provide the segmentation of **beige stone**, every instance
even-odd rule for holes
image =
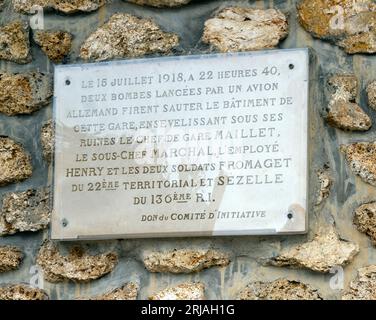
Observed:
[[[29,14],[34,12],[32,9],[37,6],[41,7],[44,9],[52,9],[68,14],[79,12],[89,12],[94,11],[106,4],[107,0],[26,0],[12,0],[14,8],[16,11]]]
[[[339,266],[343,266],[349,263],[359,251],[359,246],[354,243],[340,239],[333,227],[328,230],[324,230],[319,234],[317,234],[313,240],[284,251],[277,256],[270,259],[268,263],[275,266],[288,266],[296,268],[303,268],[312,270],[318,272],[326,273],[330,271],[332,267]]]
[[[50,60],[56,63],[61,63],[64,59],[69,53],[71,49],[73,37],[70,33],[63,31],[43,31],[39,30],[35,32],[33,37],[35,42],[40,46],[42,51],[47,55]]]
[[[184,283],[174,287],[167,288],[149,297],[150,300],[205,300],[204,292],[205,288],[202,283]]]
[[[319,205],[329,196],[331,187],[333,183],[333,181],[326,167],[317,171],[317,174],[319,182],[319,190],[316,205]]]
[[[155,7],[175,7],[187,4],[192,1],[190,0],[126,0],[129,2],[134,3],[140,5],[150,6]]]
[[[135,300],[137,299],[138,291],[138,287],[136,284],[132,283],[128,283],[124,285],[111,291],[99,296],[89,298],[85,298],[82,300]]]
[[[5,195],[2,202],[2,208],[0,216],[0,234],[1,236],[13,234],[19,232],[31,231],[33,232],[47,228],[50,222],[51,208],[49,189],[34,190],[29,190],[22,192],[13,192]]]
[[[359,176],[363,181],[372,185],[376,186],[376,142],[359,142],[346,145],[342,145],[340,149],[345,154],[345,158],[348,165],[353,173]]]
[[[288,35],[288,24],[286,16],[278,10],[274,9],[268,9],[264,10],[238,7],[228,7],[219,12],[215,17],[210,19],[205,22],[204,32],[202,38],[203,42],[207,43],[213,46],[218,50],[222,52],[241,51],[247,51],[273,48]]]
[[[52,161],[54,152],[55,135],[54,128],[54,124],[52,120],[50,120],[44,124],[41,129],[40,138],[42,146],[43,156],[45,160],[49,163]]]
[[[20,74],[0,73],[0,112],[10,116],[21,114],[29,114],[34,112],[49,104],[52,96],[52,83],[50,75],[38,72],[28,72],[26,73]]]
[[[0,300],[48,300],[49,298],[45,291],[41,290],[42,289],[35,288],[25,284],[14,284],[12,285],[6,285],[0,286]]]
[[[298,281],[293,281],[285,279],[278,279],[271,282],[263,282],[259,281],[248,284],[246,288],[240,292],[239,297],[240,300],[322,300],[322,298],[318,292],[318,291],[312,288],[308,285]]]
[[[315,37],[328,40],[341,47],[349,54],[360,53],[376,53],[376,3],[372,0],[302,0],[298,5],[298,14],[299,20],[302,26]]]
[[[165,54],[170,52],[172,48],[178,45],[179,41],[177,35],[161,31],[158,25],[151,20],[138,18],[132,15],[119,13],[112,16],[109,21],[88,37],[88,39],[82,44],[80,55],[82,59],[99,61],[118,58],[124,58],[137,57],[149,54],[157,53],[161,53]]]
[[[26,152],[22,146],[18,143],[11,139],[6,137],[0,137],[0,187],[11,183],[18,182],[24,180],[28,178],[32,175],[32,168],[30,156]]]
[[[16,247],[12,246],[0,246],[0,273],[18,269],[22,261],[23,257],[23,255],[20,249]]]
[[[325,116],[327,122],[332,126],[343,130],[356,131],[366,131],[371,127],[372,123],[371,119],[355,101],[357,95],[358,85],[358,81],[354,75],[345,75],[334,75],[328,79],[328,84],[331,88],[332,92]]]
[[[14,21],[4,26],[0,27],[0,60],[6,60],[22,64],[28,63],[32,60],[30,52],[29,33],[29,25],[21,21]]]
[[[56,245],[50,241],[46,241],[42,246],[37,257],[37,262],[43,270],[45,279],[50,282],[61,282],[65,280],[68,280],[84,282],[97,279],[109,273],[114,269],[118,262],[118,257],[116,253],[111,252],[95,255],[90,255],[86,253],[79,247],[73,247],[68,256],[64,256],[60,254]]]
[[[215,250],[197,250],[184,249],[180,250],[176,250],[164,252],[153,252],[144,256],[144,264],[148,271],[153,272],[187,273],[197,272],[215,266],[227,266],[230,262],[228,255]]]
[[[376,202],[372,202],[370,203],[364,204],[360,206],[355,210],[353,222],[359,231],[368,235],[372,241],[375,246],[376,244]]]
[[[376,265],[372,265],[358,269],[358,273],[357,278],[350,283],[349,288],[347,288],[342,297],[343,300],[376,300]]]
[[[376,110],[376,80],[372,82],[367,86],[367,87],[366,91],[368,96],[368,105],[372,108]]]

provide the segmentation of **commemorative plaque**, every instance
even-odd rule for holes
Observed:
[[[54,177],[54,206],[52,224],[52,239],[128,238],[137,237],[199,236],[301,233],[306,232],[308,85],[309,56],[307,48],[245,53],[141,59],[56,67],[54,107],[56,137]]]

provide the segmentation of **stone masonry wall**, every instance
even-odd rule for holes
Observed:
[[[376,119],[376,3],[371,0],[232,0],[111,0],[0,0],[0,299],[348,299],[376,299],[376,130],[373,125]],[[310,124],[309,231],[306,235],[120,240],[76,242],[52,242],[48,240],[51,208],[52,156],[53,150],[52,93],[53,65],[61,63],[78,63],[125,58],[300,47],[312,47],[310,98]],[[44,30],[32,30],[36,22],[30,13],[34,4],[44,8]]]

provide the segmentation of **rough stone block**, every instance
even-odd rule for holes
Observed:
[[[205,286],[201,283],[184,283],[174,287],[168,288],[161,291],[148,298],[151,300],[205,300],[204,292]]]

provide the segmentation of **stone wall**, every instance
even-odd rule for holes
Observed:
[[[267,0],[263,1],[135,0],[75,0],[71,1],[39,0],[2,0],[0,5],[0,194],[2,203],[0,217],[0,299],[229,299],[376,299],[376,141],[376,132],[372,125],[376,120],[376,58],[376,6],[373,0]],[[312,69],[310,83],[310,126],[309,231],[307,235],[155,239],[53,243],[48,240],[51,205],[52,153],[53,141],[51,96],[53,65],[60,63],[77,63],[135,57],[270,49],[275,47],[284,48],[312,47]],[[44,30],[31,30],[36,21],[29,14],[33,3],[44,7]]]

